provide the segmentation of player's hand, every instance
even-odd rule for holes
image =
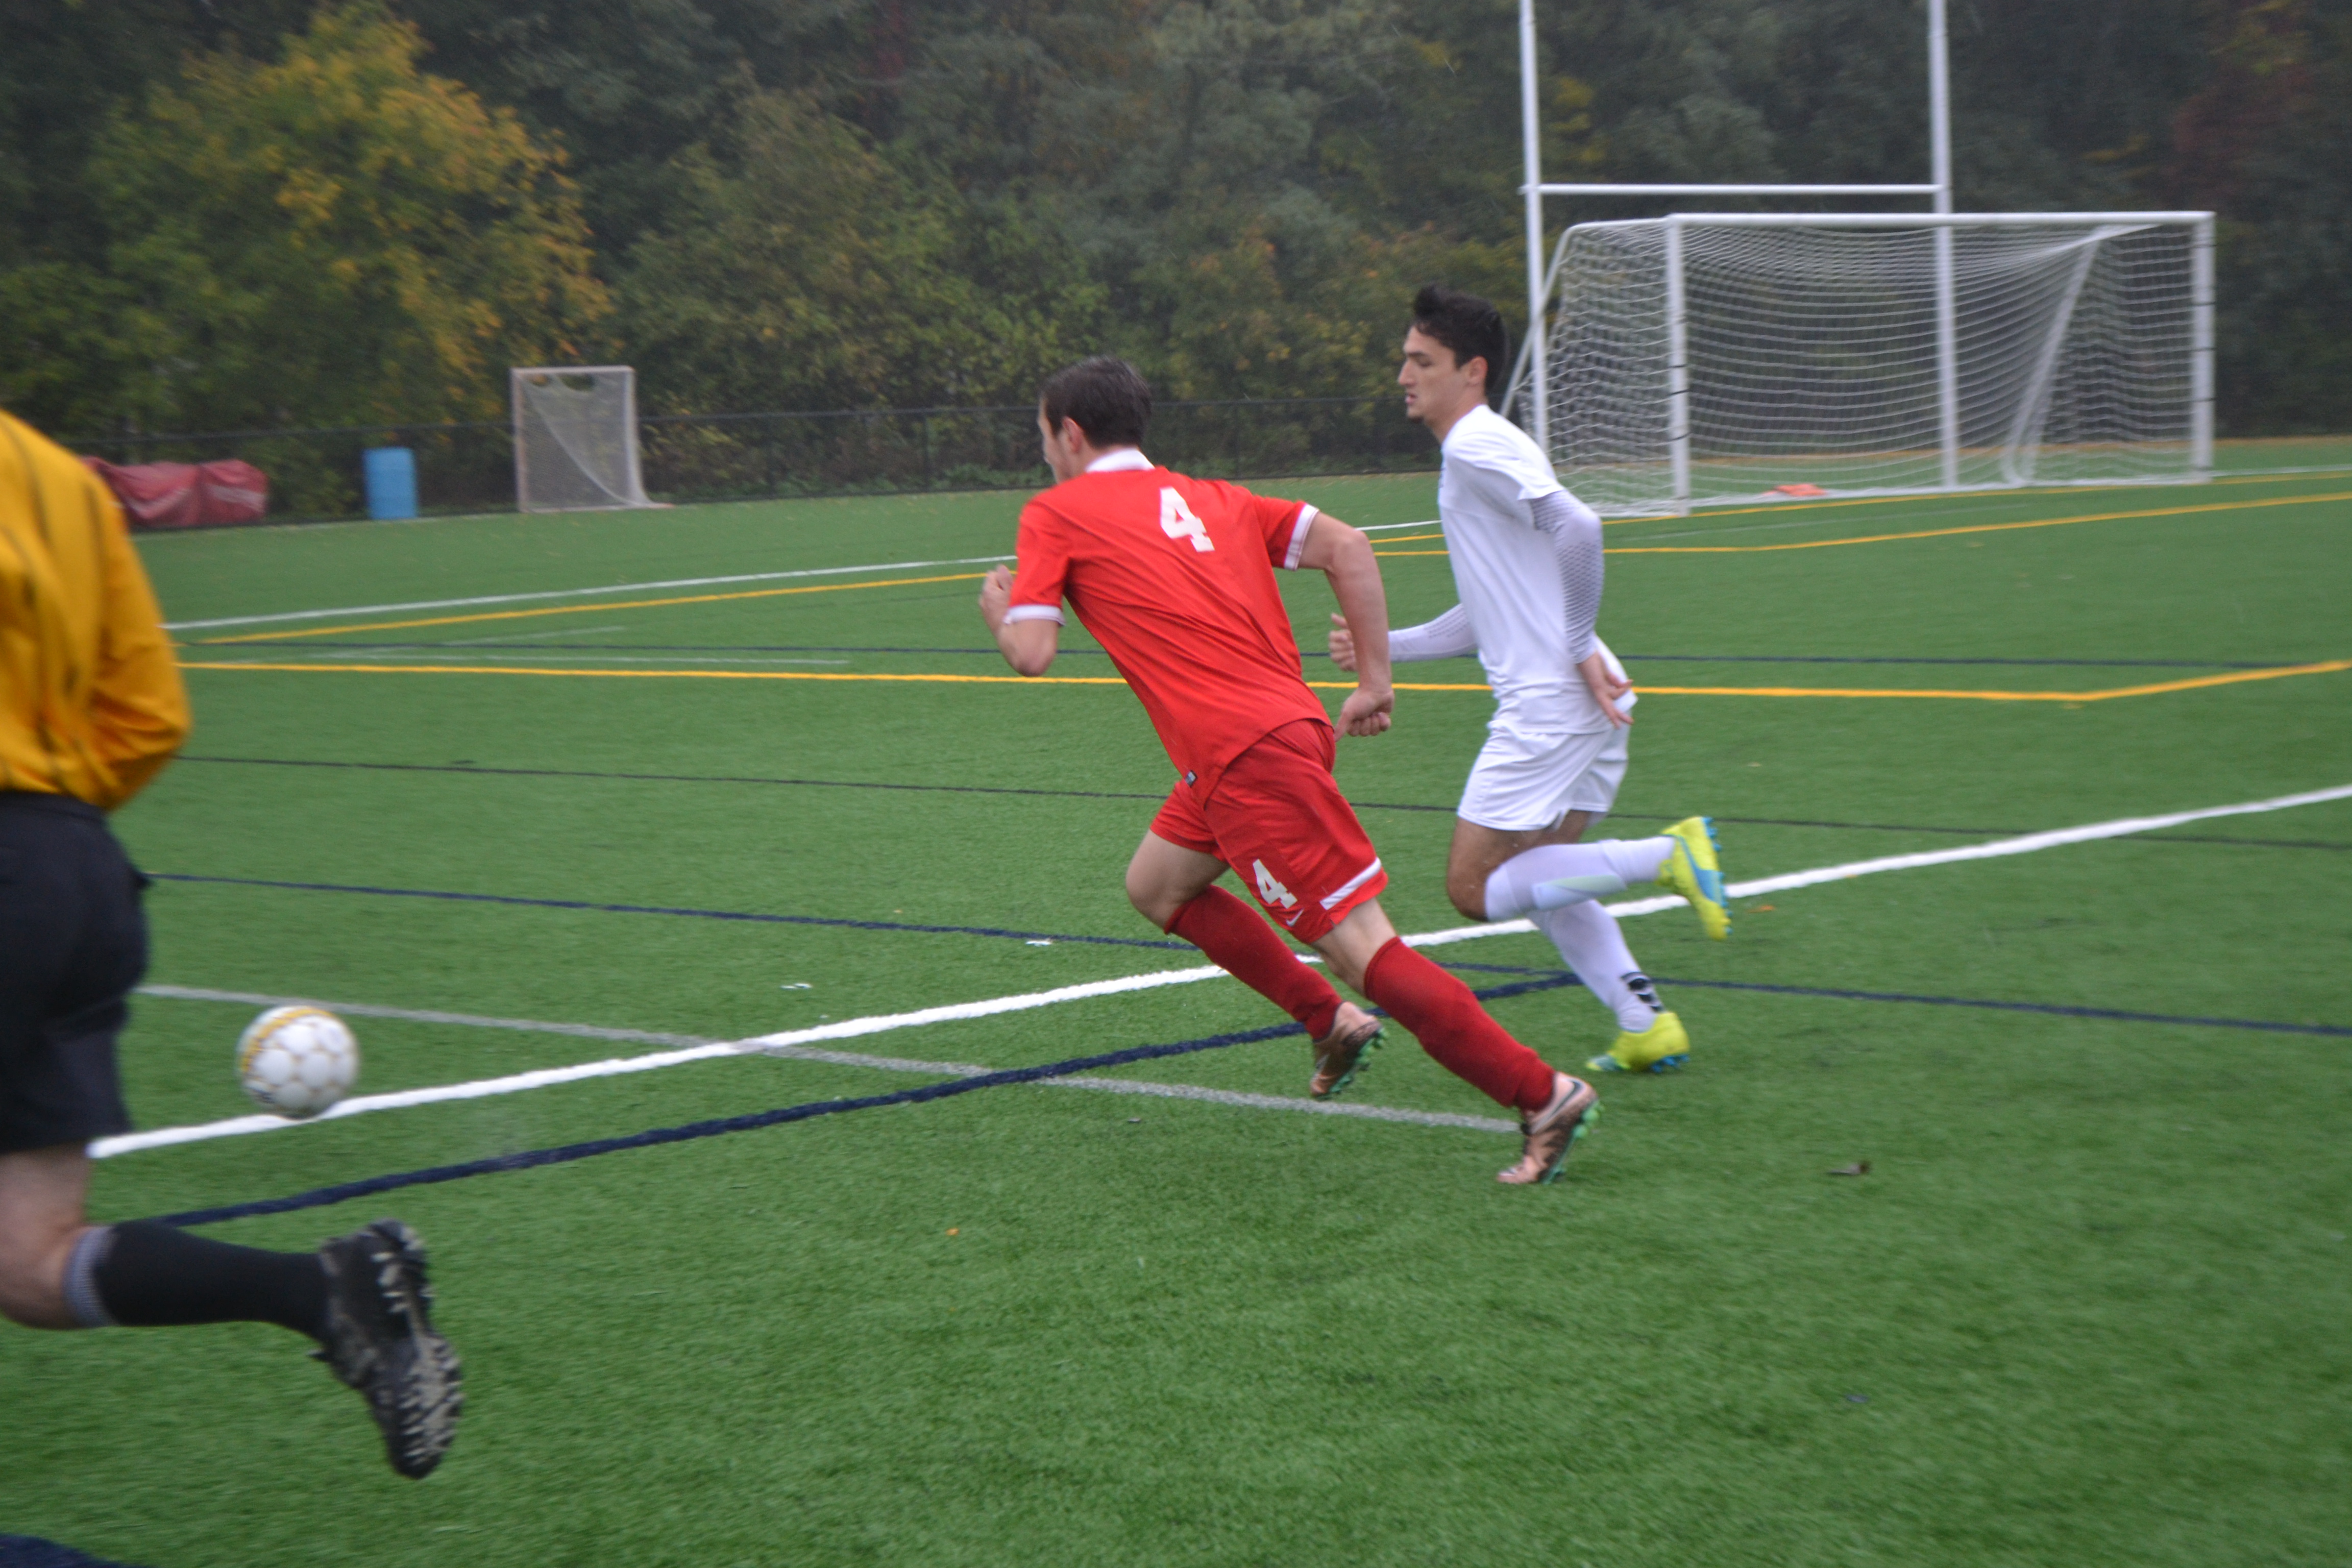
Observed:
[[[984,576],[978,598],[978,605],[985,623],[992,631],[1003,625],[1009,605],[1009,600],[1014,581],[1013,573],[1006,566],[999,563]]]
[[[1617,706],[1633,689],[1630,681],[1619,679],[1611,668],[1604,656],[1597,650],[1580,662],[1578,668],[1588,688],[1612,726],[1628,727],[1633,721],[1631,714]]]
[[[1352,633],[1344,616],[1335,614],[1330,616],[1332,626],[1328,641],[1328,651],[1333,663],[1343,671],[1354,672],[1357,668]]]
[[[1372,736],[1386,731],[1391,725],[1394,699],[1392,688],[1383,687],[1376,689],[1359,685],[1343,702],[1339,725],[1344,733],[1352,736]]]

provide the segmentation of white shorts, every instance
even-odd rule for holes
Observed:
[[[1553,826],[1570,811],[1583,811],[1601,817],[1610,811],[1627,768],[1629,729],[1613,726],[1607,731],[1568,734],[1529,734],[1504,729],[1491,729],[1467,780],[1457,813],[1462,819],[1499,831],[1528,831]]]

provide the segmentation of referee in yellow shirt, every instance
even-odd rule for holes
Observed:
[[[270,1252],[210,1241],[152,1220],[92,1226],[85,1218],[89,1141],[129,1131],[114,1047],[148,955],[139,875],[110,832],[105,816],[153,779],[189,730],[187,700],[149,585],[111,494],[75,457],[0,411],[0,1313],[30,1328],[62,1329],[260,1321],[313,1337],[334,1374],[366,1395],[396,1470],[415,1478],[429,1473],[449,1444],[462,1402],[457,1357],[430,1322],[423,1249],[404,1224],[380,1220],[311,1254]]]

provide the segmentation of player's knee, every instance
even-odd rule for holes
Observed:
[[[1486,878],[1471,868],[1449,868],[1446,885],[1447,897],[1459,913],[1474,921],[1485,921]]]
[[[24,1327],[49,1329],[68,1325],[62,1289],[62,1271],[47,1248],[23,1244],[22,1238],[0,1237],[0,1316]]]
[[[1170,899],[1165,889],[1155,879],[1130,867],[1126,879],[1126,891],[1132,906],[1160,930],[1165,931],[1175,916],[1177,905]]]

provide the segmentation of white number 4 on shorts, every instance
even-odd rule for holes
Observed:
[[[1175,488],[1161,488],[1160,492],[1160,526],[1170,538],[1189,538],[1194,550],[1201,552],[1213,552],[1214,546],[1207,534],[1203,524]]]
[[[1278,906],[1285,909],[1296,908],[1297,898],[1274,877],[1261,860],[1253,860],[1258,893],[1262,902],[1270,907]]]

